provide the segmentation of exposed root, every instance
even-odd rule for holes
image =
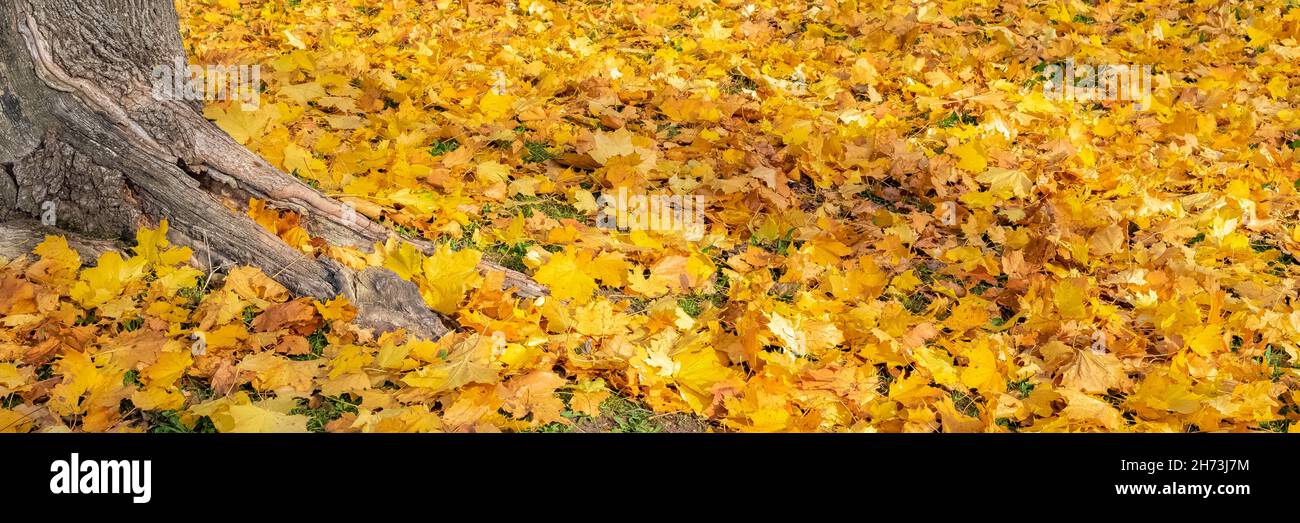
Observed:
[[[60,235],[64,236],[70,248],[74,249],[83,259],[94,259],[107,251],[123,249],[123,245],[117,242],[93,238],[42,225],[41,223],[33,220],[13,220],[6,222],[0,222],[0,257],[13,259],[30,254],[33,248],[40,243],[49,235]]]
[[[448,331],[448,322],[427,307],[414,283],[400,279],[388,269],[372,268],[357,272],[329,259],[316,258],[293,249],[247,216],[231,212],[220,202],[223,196],[242,203],[252,197],[300,213],[309,232],[335,245],[366,248],[394,234],[383,225],[345,210],[345,206],[275,168],[200,115],[198,104],[151,98],[150,70],[156,65],[184,59],[173,6],[166,2],[142,2],[143,10],[115,10],[102,3],[63,3],[46,0],[23,0],[0,8],[0,91],[16,96],[0,130],[16,139],[0,144],[5,176],[0,177],[0,221],[35,217],[44,201],[57,202],[59,228],[101,237],[129,238],[135,227],[169,220],[169,240],[195,249],[195,265],[221,268],[244,264],[258,267],[295,294],[325,300],[342,294],[358,305],[360,324],[384,331],[401,328],[423,337],[436,337]],[[25,254],[50,231],[27,222],[9,222],[0,229],[0,254]],[[482,270],[503,270],[507,284],[523,297],[543,296],[547,291],[525,275],[485,262]],[[64,31],[53,20],[93,20],[105,29],[94,34],[100,41],[88,42],[75,31]],[[71,241],[88,259],[117,244],[76,236]],[[436,245],[422,240],[407,240],[425,253],[433,253]],[[65,51],[98,47],[121,51],[115,54]]]
[[[304,229],[331,244],[366,249],[393,236],[393,231],[359,213],[347,213],[343,203],[323,195],[319,191],[276,169],[240,145],[208,121],[190,123],[196,128],[196,157],[183,164],[185,170],[203,181],[206,188],[242,205],[252,197],[266,202],[268,207],[292,211],[302,216]],[[481,272],[500,271],[505,274],[504,284],[507,289],[514,288],[518,297],[535,298],[549,294],[548,290],[527,275],[485,260],[478,265]],[[427,255],[433,254],[437,247],[435,243],[422,239],[400,238]]]

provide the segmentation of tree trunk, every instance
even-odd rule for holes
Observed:
[[[152,70],[186,62],[175,9],[171,0],[9,0],[0,9],[0,163],[0,223],[0,239],[32,237],[32,220],[52,208],[58,228],[94,239],[128,239],[138,226],[169,220],[169,240],[195,249],[195,264],[225,267],[240,264],[257,266],[296,294],[326,299],[344,294],[359,307],[358,323],[384,330],[402,327],[427,338],[447,332],[449,323],[425,306],[415,286],[385,269],[374,268],[358,273],[328,259],[310,257],[290,247],[244,215],[231,212],[220,202],[222,196],[244,203],[251,197],[265,200],[270,207],[299,212],[309,232],[337,245],[367,247],[390,236],[390,230],[357,213],[345,213],[343,205],[280,171],[246,149],[201,115],[201,102],[154,99]],[[507,271],[507,282],[521,296],[539,296],[546,291],[524,275],[486,262],[481,269]],[[430,242],[410,241],[426,253],[434,251]],[[11,256],[16,243],[5,242],[0,252]]]

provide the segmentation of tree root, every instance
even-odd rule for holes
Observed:
[[[123,250],[124,245],[118,242],[93,238],[45,226],[35,220],[13,220],[6,222],[0,222],[0,257],[15,259],[31,253],[33,249],[49,235],[64,235],[69,247],[76,251],[83,260],[96,258],[106,252],[114,250]]]
[[[296,294],[326,300],[342,294],[359,306],[358,323],[382,331],[403,328],[420,337],[434,338],[450,330],[447,321],[427,307],[414,284],[381,267],[356,272],[332,260],[312,257],[293,249],[245,215],[231,212],[220,201],[225,196],[242,203],[252,197],[301,214],[309,232],[335,245],[367,248],[394,233],[363,215],[345,212],[345,206],[271,166],[202,116],[199,102],[153,99],[151,69],[160,64],[184,63],[174,7],[169,0],[90,0],[69,3],[52,0],[18,0],[0,9],[0,152],[6,176],[0,178],[0,253],[22,250],[49,231],[24,220],[40,215],[46,204],[58,209],[57,226],[76,235],[71,242],[87,257],[115,244],[94,238],[129,238],[137,227],[169,220],[169,241],[194,248],[196,264],[214,271],[238,265],[255,266]],[[522,297],[544,296],[547,290],[523,274],[485,261],[479,268],[505,272],[506,285]],[[405,239],[427,255],[435,250],[433,242]]]

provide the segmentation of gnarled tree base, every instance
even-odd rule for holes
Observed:
[[[169,220],[169,240],[195,249],[195,263],[220,267],[255,265],[297,294],[326,300],[342,294],[358,305],[361,324],[383,330],[402,328],[422,337],[436,337],[449,330],[446,320],[427,308],[414,285],[385,269],[374,268],[358,273],[333,261],[310,257],[292,248],[242,214],[232,213],[222,205],[220,195],[244,202],[250,197],[266,200],[270,206],[299,212],[309,232],[334,244],[369,247],[392,233],[358,213],[345,217],[343,206],[268,164],[202,117],[198,102],[154,99],[151,70],[185,60],[176,13],[171,0],[16,0],[0,8],[0,163],[0,223],[0,237],[29,238],[39,230],[29,221],[52,209],[60,229],[80,234],[85,240],[129,238],[138,226]],[[485,262],[482,269],[506,271],[506,281],[521,297],[540,296],[546,291],[524,275]],[[412,241],[422,252],[433,253],[432,243]]]

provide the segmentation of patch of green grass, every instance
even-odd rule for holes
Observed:
[[[922,283],[929,284],[935,282],[935,274],[934,269],[930,267],[930,265],[923,263],[919,263],[914,268],[914,274]]]
[[[916,292],[904,299],[903,304],[906,309],[914,314],[921,314],[928,307],[932,300],[929,296],[921,292]]]
[[[950,395],[957,410],[971,417],[979,417],[979,412],[978,403],[975,396],[959,390],[952,390]]]
[[[698,317],[702,310],[701,303],[703,300],[702,296],[698,295],[690,295],[679,298],[677,302],[679,307],[687,314],[693,318]]]
[[[572,424],[566,424],[559,422],[552,422],[537,428],[524,431],[524,432],[543,433],[572,433],[574,428]]]
[[[460,238],[451,239],[451,247],[458,251],[462,248],[473,246],[474,238],[474,234],[483,227],[481,223],[476,221],[472,221],[460,226]]]
[[[193,287],[186,288],[178,290],[178,294],[188,300],[187,308],[193,309],[201,302],[206,293],[206,275],[201,275],[198,279]]]
[[[214,396],[215,392],[207,382],[199,381],[187,376],[182,378],[180,387],[182,391],[187,392],[193,402],[199,402],[206,401]]]
[[[460,147],[460,143],[454,139],[449,139],[436,142],[430,147],[430,154],[436,157],[456,150]]]
[[[205,416],[197,420],[194,427],[190,427],[184,424],[176,410],[165,410],[154,412],[145,412],[144,417],[150,433],[217,433],[215,427],[210,419]]]
[[[241,317],[246,326],[250,326],[258,314],[258,309],[250,304],[241,310]]]
[[[643,297],[633,296],[627,298],[626,301],[628,305],[626,312],[628,314],[638,314],[646,310],[650,302]]]
[[[516,271],[523,272],[527,270],[527,267],[523,261],[527,254],[529,247],[534,244],[531,242],[523,242],[515,244],[511,244],[499,243],[487,246],[483,251],[485,257],[491,261]]]
[[[560,416],[569,421],[566,423],[556,421],[535,428],[522,430],[522,432],[531,433],[569,433],[574,432],[577,427],[577,422],[589,420],[589,416],[575,412],[570,409],[569,404],[573,394],[572,390],[562,390],[556,393],[564,402],[565,408],[560,412]]]
[[[99,318],[97,317],[95,309],[90,309],[85,312],[85,315],[75,321],[74,326],[83,326],[92,325],[98,322]]]
[[[1274,420],[1260,423],[1258,428],[1273,432],[1284,433],[1288,432],[1290,420],[1284,419]]]
[[[971,125],[978,125],[978,118],[975,116],[967,113],[954,111],[937,123],[938,127],[943,128],[950,128],[958,124]]]
[[[0,408],[11,409],[25,402],[22,397],[16,393],[12,393],[0,399]]]
[[[143,325],[144,319],[138,316],[131,319],[125,321],[122,325],[122,330],[125,332],[131,332],[139,329]]]
[[[561,397],[565,399],[566,405],[566,409],[559,414],[570,423],[552,422],[536,428],[525,430],[522,432],[537,433],[573,433],[578,427],[577,422],[591,419],[583,414],[577,413],[567,408],[568,399],[572,393],[560,392]]]
[[[123,385],[134,385],[141,386],[142,384],[139,378],[139,372],[136,370],[131,370],[124,373],[123,380]]]
[[[549,151],[545,143],[526,141],[524,146],[527,153],[524,158],[525,163],[541,163],[553,159],[556,155]]]
[[[988,23],[977,17],[971,17],[969,21],[973,24],[977,26],[981,26],[982,27],[987,25]],[[961,16],[956,18],[962,18]]]
[[[1035,76],[1023,82],[1025,87],[1031,87],[1043,83],[1046,79],[1043,73],[1049,64],[1049,62],[1041,61],[1031,69],[1035,73]]]
[[[729,300],[730,281],[728,276],[723,270],[719,269],[716,274],[716,278],[714,284],[714,292],[705,296],[711,301],[715,307],[723,307]]]
[[[716,273],[713,292],[694,294],[678,297],[678,306],[691,317],[698,317],[703,311],[703,305],[707,302],[718,308],[722,308],[729,300],[729,292],[730,280],[720,268]],[[793,300],[794,296],[792,293],[787,295],[778,295],[777,299],[788,302]]]
[[[309,418],[306,425],[307,429],[312,432],[324,432],[327,424],[337,419],[346,413],[357,413],[361,399],[358,397],[354,399],[349,395],[342,396],[323,396],[319,405],[314,408],[309,407],[307,399],[299,399],[300,406],[291,410],[290,414],[304,415]]]
[[[389,221],[387,224],[395,231],[401,235],[408,238],[421,238],[422,234],[417,230],[413,228]]]
[[[437,241],[450,245],[453,250],[457,251],[474,246],[474,234],[483,226],[478,222],[472,221],[468,223],[461,225],[461,234],[459,238],[455,238],[450,236],[440,236]]]
[[[298,169],[294,169],[291,173],[294,177],[301,181],[305,184],[315,189],[320,190],[319,182],[314,179],[308,178],[300,174]]]
[[[1270,344],[1266,349],[1264,354],[1263,361],[1270,369],[1270,379],[1277,382],[1284,374],[1284,368],[1290,368],[1290,357],[1287,353],[1274,349]]]
[[[793,237],[794,229],[790,229],[782,237],[771,240],[762,240],[755,236],[751,236],[749,240],[750,244],[764,249],[770,252],[784,256],[788,255],[791,247],[796,245]]]
[[[582,221],[586,218],[585,214],[572,205],[564,202],[560,202],[552,199],[534,196],[516,195],[513,199],[522,204],[518,206],[526,218],[531,218],[535,212],[541,212],[551,218],[558,220],[571,218]]]
[[[857,195],[857,196],[868,200],[877,205],[883,206],[892,211],[894,208],[893,203],[878,195],[876,193],[869,190],[865,190]]]
[[[614,395],[605,400],[601,406],[601,417],[613,421],[614,427],[610,432],[629,433],[655,433],[663,431],[663,426],[656,421],[653,411],[625,397]]]
[[[301,355],[289,356],[290,359],[300,361],[313,360],[321,358],[323,353],[324,348],[328,345],[328,340],[326,336],[330,329],[328,324],[322,326],[306,337],[309,344],[309,353]]]
[[[530,430],[526,432],[553,433],[582,432],[640,433],[655,433],[664,432],[666,428],[653,411],[629,398],[613,394],[603,402],[600,409],[601,415],[595,418],[575,413],[566,409],[560,414],[570,420],[569,424],[555,422]]]
[[[737,94],[746,90],[752,91],[756,91],[759,86],[756,82],[738,71],[731,71],[729,75],[727,83],[722,88],[723,92],[729,94]]]
[[[1260,258],[1266,259],[1269,269],[1268,273],[1281,277],[1286,276],[1289,265],[1300,265],[1300,260],[1298,260],[1290,254],[1282,250],[1274,244],[1266,240],[1253,240],[1250,244],[1255,253],[1268,253]]]
[[[681,129],[678,125],[670,123],[660,123],[656,129],[656,133],[665,132],[665,138],[669,140],[673,139],[681,133]]]
[[[893,375],[889,373],[887,365],[883,364],[876,365],[877,371],[877,375],[879,383],[877,390],[878,394],[887,395],[889,392],[889,388],[894,380]]]
[[[1034,389],[1035,385],[1027,378],[1017,381],[1007,381],[1007,392],[1012,393],[1017,393],[1021,399],[1028,397]]]

